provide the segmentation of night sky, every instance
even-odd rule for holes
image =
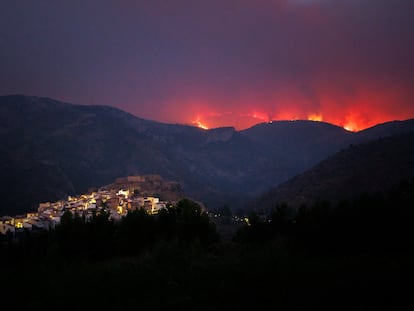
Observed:
[[[198,121],[210,127],[231,126],[241,129],[263,121],[282,119],[312,119],[325,121],[356,130],[394,119],[406,119],[414,117],[414,0],[146,0],[1,0],[0,5],[0,95],[19,94],[43,96],[78,104],[108,105],[117,107],[140,117],[164,122],[191,124]]]

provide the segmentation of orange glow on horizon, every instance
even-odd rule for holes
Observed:
[[[184,123],[190,122],[194,125],[204,129],[209,129],[223,127],[233,127],[237,130],[244,130],[260,123],[276,122],[283,120],[305,120],[329,123],[343,128],[348,131],[357,132],[374,126],[383,123],[398,120],[407,120],[414,117],[414,106],[408,105],[409,101],[396,90],[382,89],[368,85],[365,89],[361,88],[357,92],[341,96],[333,89],[326,88],[321,86],[321,91],[317,92],[317,97],[312,101],[298,93],[288,90],[286,94],[282,93],[278,96],[239,98],[224,102],[219,99],[209,100],[194,99],[183,104],[177,103],[175,119],[180,119]]]
[[[406,120],[414,118],[414,107],[411,93],[407,93],[405,85],[395,85],[391,87],[385,87],[383,81],[372,80],[364,76],[355,80],[351,80],[347,77],[337,80],[328,79],[324,76],[316,76],[308,89],[289,82],[283,83],[279,86],[275,86],[275,90],[261,93],[257,93],[253,90],[240,90],[229,96],[219,93],[203,94],[200,90],[200,94],[190,94],[171,99],[167,108],[159,114],[166,121],[173,123],[180,122],[184,124],[190,124],[205,129],[210,129],[224,127],[233,127],[238,131],[247,129],[260,123],[276,122],[283,120],[304,120],[324,122],[355,132],[369,128],[382,123],[398,120]]]
[[[247,113],[239,114],[226,112],[224,113],[201,113],[190,123],[193,125],[205,130],[222,127],[233,127],[237,130],[243,130],[251,127],[257,124],[264,123],[268,123],[286,120],[307,120],[317,122],[325,122],[342,127],[348,131],[357,132],[383,122],[392,121],[385,118],[376,117],[371,120],[362,118],[359,114],[353,114],[346,116],[330,117],[326,117],[319,113],[311,113],[306,115],[287,113],[278,113],[275,118],[271,118],[264,113]]]
[[[311,114],[309,115],[308,116],[308,120],[313,121],[319,121],[319,122],[323,121],[323,118],[322,114]]]
[[[356,123],[352,121],[349,121],[343,125],[343,128],[348,131],[352,132],[356,132],[362,129],[356,124]]]
[[[254,112],[250,114],[241,114],[238,116],[243,117],[248,117],[256,119],[261,121],[262,122],[266,122],[270,121],[270,119],[266,114],[258,112]]]

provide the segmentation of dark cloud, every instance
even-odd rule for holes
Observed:
[[[169,122],[191,122],[198,117],[211,126],[225,125],[248,126],[257,121],[274,118],[306,118],[313,115],[341,125],[355,123],[354,127],[362,127],[392,119],[402,119],[414,116],[414,61],[414,0],[219,0],[202,1],[186,0],[116,1],[102,0],[66,1],[60,0],[28,1],[1,1],[0,8],[0,94],[21,93],[51,97],[77,103],[114,105],[142,117]]]

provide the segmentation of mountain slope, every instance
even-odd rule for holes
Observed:
[[[281,183],[313,166],[323,159],[357,140],[367,140],[378,137],[377,130],[373,134],[351,133],[330,124],[309,121],[277,122],[270,124],[261,124],[244,131],[237,131],[232,127],[204,130],[190,126],[162,123],[141,119],[120,110],[105,106],[74,105],[57,101],[53,99],[16,95],[12,96],[0,96],[0,165],[2,169],[0,192],[3,202],[0,206],[0,214],[25,212],[36,207],[39,201],[59,200],[69,194],[82,193],[90,188],[110,183],[118,177],[136,174],[159,174],[165,179],[179,182],[186,194],[210,207],[226,204],[235,207],[264,191]],[[406,131],[414,128],[413,122],[407,121],[400,124],[383,125],[398,131]]]
[[[0,188],[0,194],[5,199],[0,212],[23,211],[36,206],[38,201],[56,200],[66,195],[86,191],[89,187],[108,184],[118,177],[134,174],[158,174],[168,179],[180,182],[187,194],[196,198],[214,202],[217,197],[223,198],[230,188],[230,197],[226,201],[239,197],[232,184],[240,182],[252,168],[248,166],[260,152],[251,153],[252,142],[231,128],[225,128],[206,131],[190,126],[165,124],[141,119],[111,107],[74,105],[58,102],[50,99],[20,96],[0,96],[0,120],[1,162],[5,168]]]
[[[281,121],[259,124],[241,132],[241,133],[260,145],[262,150],[266,151],[268,157],[272,159],[271,163],[267,164],[265,176],[262,171],[256,173],[262,177],[253,180],[253,184],[261,184],[272,185],[276,185],[309,168],[339,149],[346,146],[348,140],[352,140],[355,134],[347,131],[337,126],[322,122],[317,122],[301,120],[299,121]],[[268,190],[264,188],[261,190]]]
[[[396,186],[402,181],[414,179],[414,132],[404,133],[356,145],[352,145],[323,161],[313,168],[280,185],[274,189],[266,193],[253,202],[253,206],[267,209],[273,207],[282,202],[297,207],[304,203],[311,204],[318,200],[327,200],[336,201],[350,199],[362,193],[371,193],[387,191]]]

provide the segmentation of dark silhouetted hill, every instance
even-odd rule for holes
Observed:
[[[379,192],[385,193],[403,181],[410,181],[414,179],[414,131],[374,140],[369,142],[350,146],[331,156],[314,167],[271,190],[252,202],[252,206],[268,209],[274,207],[278,204],[285,202],[291,206],[298,207],[302,204],[308,205],[320,200],[337,201],[352,199],[361,194],[366,193],[374,194]]]

